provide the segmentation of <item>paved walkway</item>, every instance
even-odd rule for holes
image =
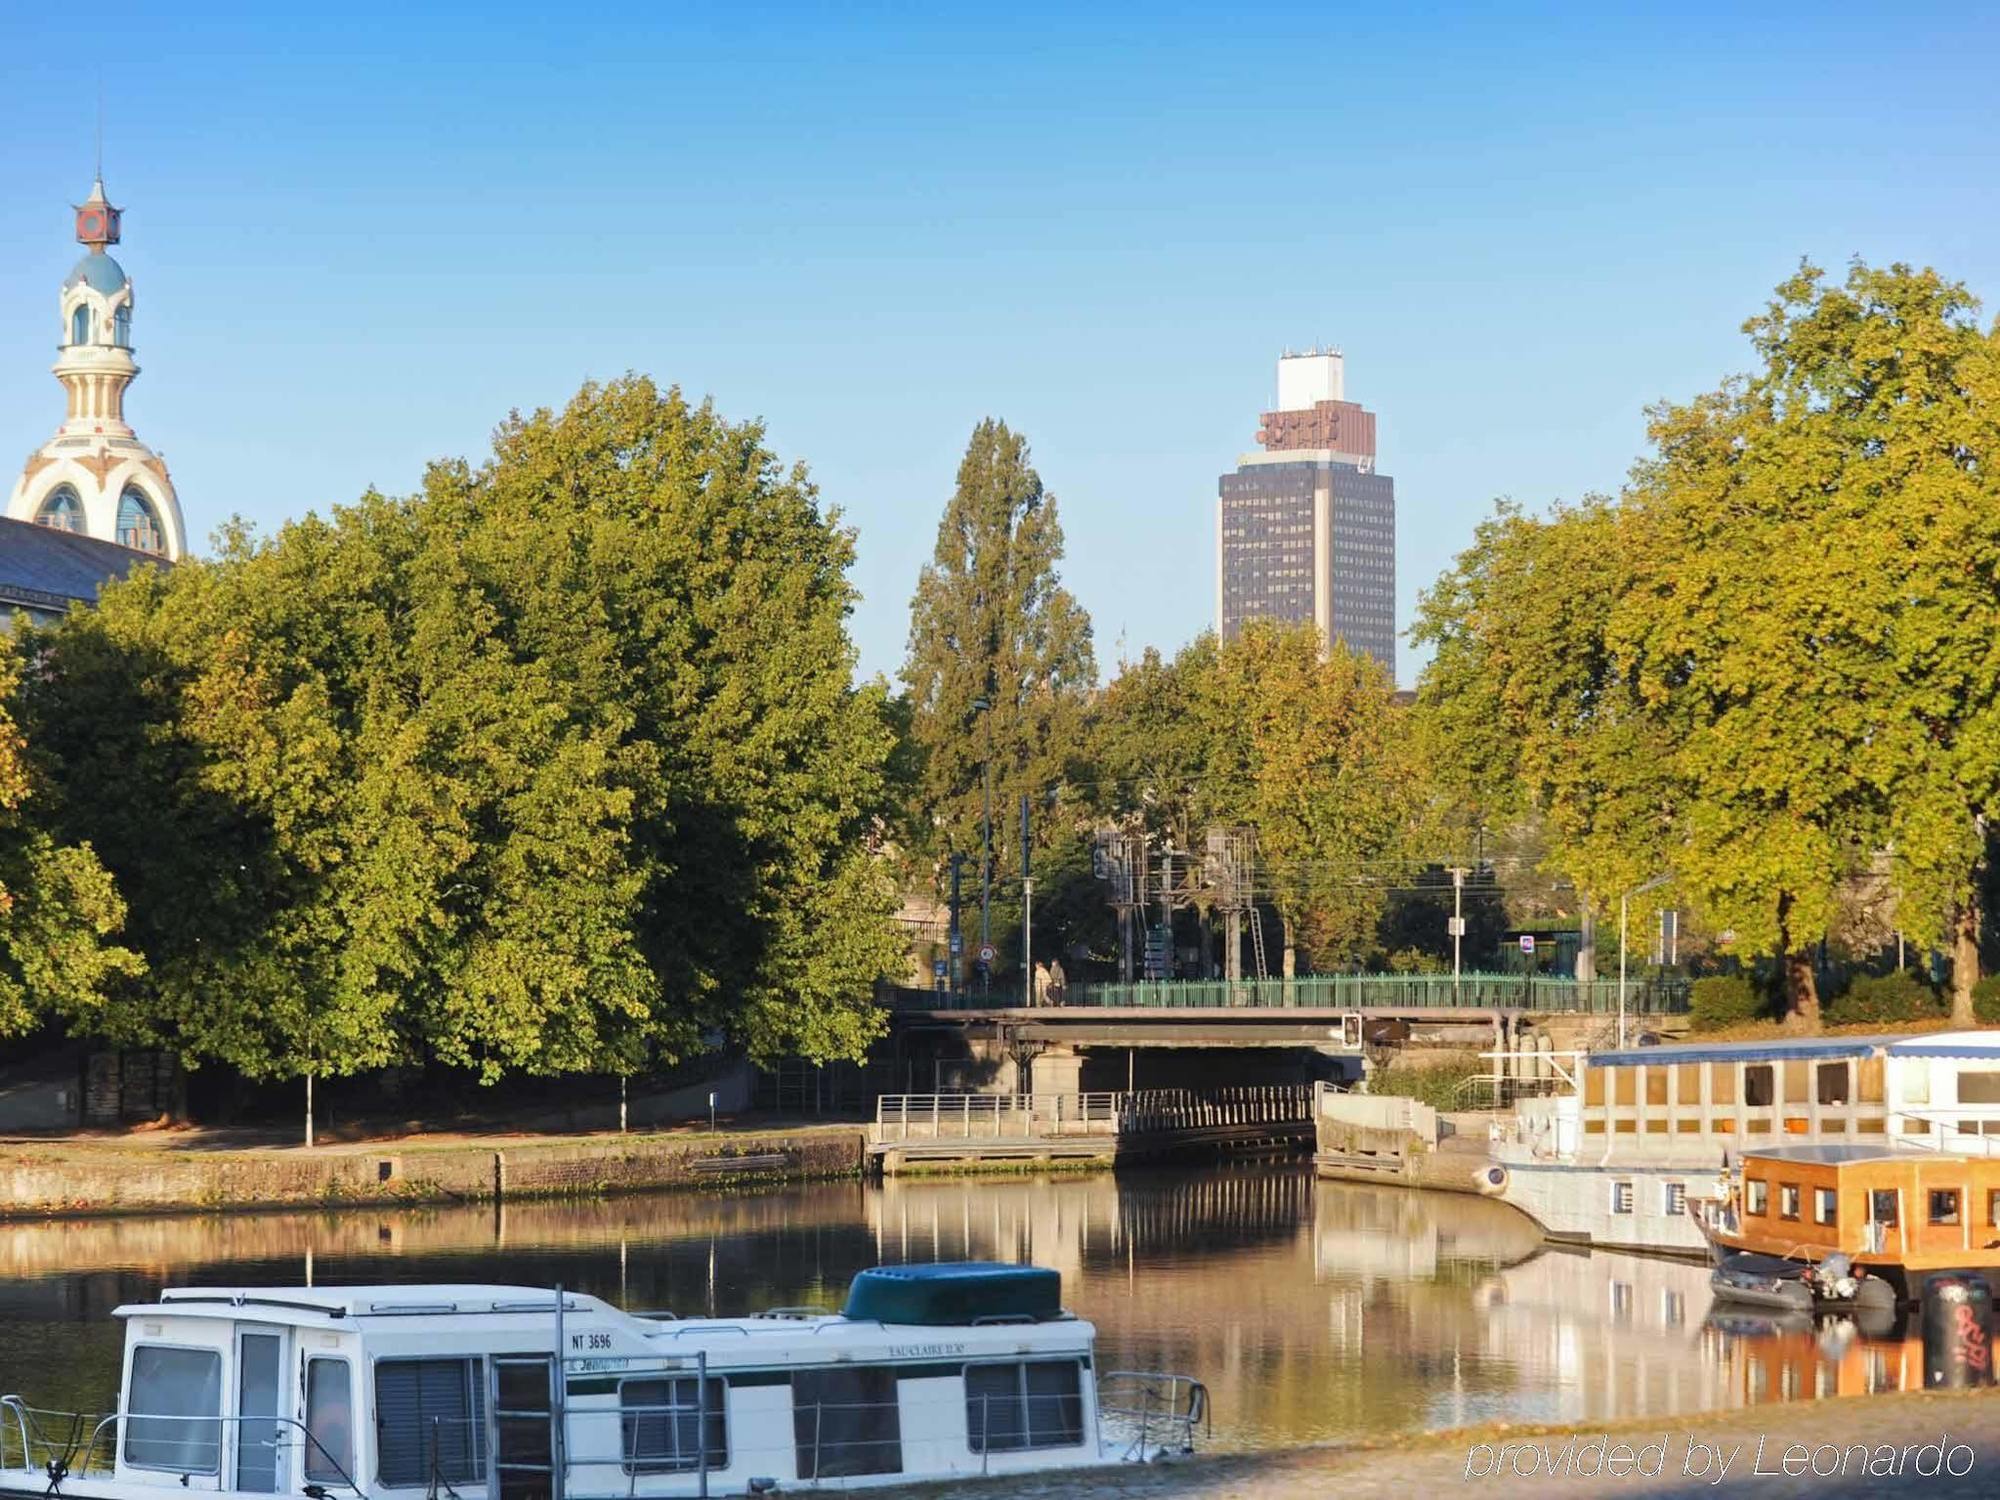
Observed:
[[[1744,1496],[1756,1500],[1856,1500],[1866,1496],[1907,1494],[1931,1500],[1989,1500],[2000,1493],[2000,1391],[1975,1395],[1913,1394],[1788,1403],[1653,1423],[1627,1421],[1590,1429],[1477,1428],[1370,1447],[1319,1448],[1264,1455],[1237,1455],[1121,1469],[1080,1481],[1076,1476],[916,1487],[898,1494],[1009,1500],[1377,1500],[1412,1500],[1425,1496],[1587,1497],[1641,1494],[1649,1497]]]

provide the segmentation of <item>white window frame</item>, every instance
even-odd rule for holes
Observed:
[[[178,1342],[160,1339],[149,1339],[133,1345],[127,1362],[126,1387],[119,1424],[118,1461],[123,1467],[150,1472],[214,1476],[220,1481],[225,1444],[223,1432],[223,1409],[226,1405],[224,1388],[228,1383],[228,1351],[215,1345]],[[172,1465],[147,1464],[129,1457],[129,1425],[134,1419],[145,1420],[159,1414],[130,1411],[132,1366],[136,1365],[139,1352],[146,1349],[162,1349],[208,1354],[218,1360],[217,1412],[214,1419],[217,1430],[214,1467],[201,1469]],[[200,1418],[166,1418],[176,1422],[194,1422]]]

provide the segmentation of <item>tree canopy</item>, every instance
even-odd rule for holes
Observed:
[[[495,1079],[509,1072],[631,1071],[732,1035],[760,1055],[856,1056],[879,1026],[869,987],[894,962],[893,893],[871,852],[891,739],[879,690],[852,687],[850,534],[825,512],[802,469],[781,467],[754,424],[738,424],[631,377],[501,425],[490,461],[434,465],[419,496],[374,496],[260,539],[235,529],[215,560],[139,576],[47,634],[27,708],[42,730],[63,826],[101,839],[111,874],[147,908],[134,933],[151,964],[133,1013],[157,1040],[264,1077],[348,1071],[428,1057]]]
[[[1017,820],[1009,815],[1023,792],[1039,803],[1063,780],[1079,743],[1084,704],[1097,676],[1089,618],[1057,578],[1064,545],[1055,502],[1030,464],[1026,440],[990,418],[975,428],[958,472],[956,489],[940,521],[933,558],[923,569],[914,594],[908,652],[902,675],[910,697],[910,732],[919,760],[917,833],[937,852],[978,850],[982,835],[982,775],[991,756],[996,862],[1006,872],[1018,856]]]
[[[1761,362],[1751,374],[1650,414],[1653,451],[1618,501],[1592,501],[1536,521],[1504,509],[1424,600],[1416,636],[1436,648],[1421,691],[1438,765],[1463,795],[1501,804],[1518,793],[1546,814],[1556,860],[1602,901],[1659,874],[1745,952],[1778,958],[1793,1014],[1813,1021],[1818,1001],[1810,953],[1856,880],[1874,880],[1886,852],[1899,929],[1922,943],[1952,940],[1955,1011],[1968,1020],[1978,968],[1978,889],[2000,769],[2000,660],[1990,624],[2000,600],[2000,401],[1994,332],[1979,329],[1968,293],[1932,272],[1854,264],[1838,286],[1807,265],[1744,327]]]

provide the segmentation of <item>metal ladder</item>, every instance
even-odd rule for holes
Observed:
[[[1249,920],[1253,962],[1256,980],[1264,980],[1270,978],[1264,939],[1262,912],[1253,902],[1246,912]]]

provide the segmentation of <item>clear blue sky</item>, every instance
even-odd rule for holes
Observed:
[[[1214,481],[1251,442],[1281,346],[1332,341],[1346,350],[1349,394],[1380,413],[1382,466],[1399,488],[1399,624],[1498,495],[1533,504],[1616,486],[1641,446],[1644,405],[1709,387],[1748,358],[1737,326],[1801,257],[1931,263],[2000,302],[2000,116],[1991,72],[2000,23],[1980,6],[1567,6],[1516,10],[1311,5],[1244,8],[591,6],[214,6],[0,7],[0,462],[8,470],[58,422],[55,290],[74,255],[66,208],[88,191],[99,59],[108,101],[106,180],[128,213],[121,258],[137,283],[135,425],[171,462],[196,537],[238,512],[267,527],[376,487],[406,492],[436,455],[479,455],[507,409],[563,402],[584,379],[642,370],[766,422],[779,452],[803,459],[860,531],[856,631],[864,670],[893,671],[903,655],[909,597],[970,427],[990,413],[1026,431],[1068,531],[1067,580],[1095,619],[1103,668],[1151,643],[1173,648],[1211,622]]]

